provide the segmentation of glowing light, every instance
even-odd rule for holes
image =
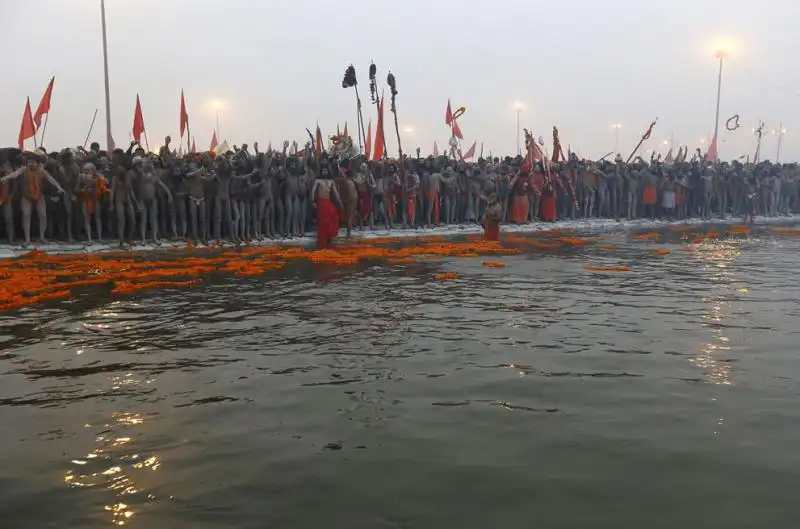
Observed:
[[[612,124],[612,129],[618,130],[623,128],[623,125],[620,123],[614,123],[616,124]]]
[[[408,134],[412,134],[415,132],[415,128],[412,126],[406,126],[402,129],[403,131],[403,132]]]
[[[525,105],[523,102],[519,101],[513,101],[512,106],[513,110],[517,111],[521,111],[525,109]]]
[[[212,110],[216,111],[223,110],[226,106],[224,101],[218,98],[215,98],[208,101],[208,107]]]
[[[714,53],[715,57],[720,58],[726,58],[730,56],[736,48],[735,42],[731,39],[727,37],[722,37],[715,40],[712,46]]]

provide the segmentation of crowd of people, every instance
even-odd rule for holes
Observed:
[[[88,151],[81,148],[53,152],[0,149],[0,201],[2,213],[1,238],[11,244],[30,245],[32,227],[42,244],[47,238],[65,241],[98,241],[110,236],[123,247],[136,241],[160,243],[161,237],[176,240],[190,239],[200,244],[219,239],[243,244],[254,240],[298,237],[316,229],[320,247],[327,247],[342,230],[403,227],[407,229],[484,222],[491,234],[499,223],[525,224],[529,222],[598,217],[622,219],[651,218],[677,219],[790,214],[800,206],[797,164],[707,162],[700,154],[687,161],[685,150],[668,162],[638,157],[627,164],[618,154],[615,160],[584,161],[572,154],[558,162],[523,157],[483,158],[469,164],[456,153],[434,157],[409,156],[399,159],[367,160],[347,137],[337,137],[325,153],[310,143],[301,151],[285,142],[280,150],[263,151],[243,145],[219,154],[207,152],[178,155],[168,138],[158,154],[148,153],[135,142],[126,150],[103,151],[94,143]]]

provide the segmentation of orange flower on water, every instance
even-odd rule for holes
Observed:
[[[658,239],[662,236],[659,233],[655,232],[649,232],[647,233],[635,235],[630,235],[629,238],[630,238],[638,240],[653,240]]]
[[[582,246],[588,244],[588,240],[580,238],[565,237],[561,237],[556,239],[567,244],[575,246]]]
[[[671,253],[669,250],[663,249],[658,249],[654,250],[651,250],[652,253],[656,255],[667,255]]]
[[[502,268],[506,266],[505,263],[501,262],[489,261],[483,261],[482,265],[485,267],[494,268]]]
[[[410,257],[403,257],[401,258],[393,258],[387,259],[387,263],[392,264],[410,264],[418,262],[414,258]]]
[[[619,272],[631,272],[630,268],[626,266],[612,267],[605,267],[587,266],[583,266],[583,269],[588,271]]]
[[[745,225],[735,225],[730,227],[730,232],[734,234],[750,234],[750,230],[751,231],[749,227]]]
[[[434,276],[439,280],[454,280],[459,278],[457,277],[459,277],[457,273],[441,273]]]

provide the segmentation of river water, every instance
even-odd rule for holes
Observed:
[[[578,247],[557,251],[528,250],[501,258],[506,268],[483,268],[480,259],[455,258],[398,266],[373,262],[351,266],[296,264],[260,278],[232,279],[187,290],[154,290],[116,299],[101,297],[32,308],[0,316],[0,528],[104,528],[113,524],[145,528],[587,528],[790,528],[800,522],[800,406],[800,360],[797,349],[800,290],[797,279],[800,239],[762,230],[747,236],[726,236],[688,247],[671,232],[660,242],[634,240],[621,233],[606,237],[616,250]],[[630,266],[631,272],[588,272],[583,266]],[[459,273],[457,280],[437,280],[440,273]],[[669,255],[654,255],[653,248],[671,250]]]

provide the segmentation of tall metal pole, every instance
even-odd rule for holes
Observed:
[[[615,138],[614,151],[615,153],[618,152],[619,136],[619,127],[615,127]]]
[[[109,84],[109,71],[108,64],[107,41],[106,21],[104,0],[100,0],[100,5],[101,9],[102,37],[104,66],[105,88],[106,126],[107,142],[107,149],[109,156],[114,147],[111,129],[110,91]]]
[[[719,140],[718,136],[720,107],[721,89],[723,66],[723,62],[725,54],[721,49],[716,52],[719,60],[718,88],[716,106],[715,124],[714,135],[712,141],[716,143],[715,148],[717,158],[719,158],[718,151]]]
[[[782,139],[784,132],[783,126],[781,120],[780,125],[778,131],[778,138],[776,158],[776,163],[780,163],[780,159]]]
[[[520,132],[520,109],[517,109],[517,146],[518,156],[521,156]]]
[[[220,130],[219,125],[219,109],[217,109],[216,112],[216,130],[218,141],[220,144],[222,143]]]

